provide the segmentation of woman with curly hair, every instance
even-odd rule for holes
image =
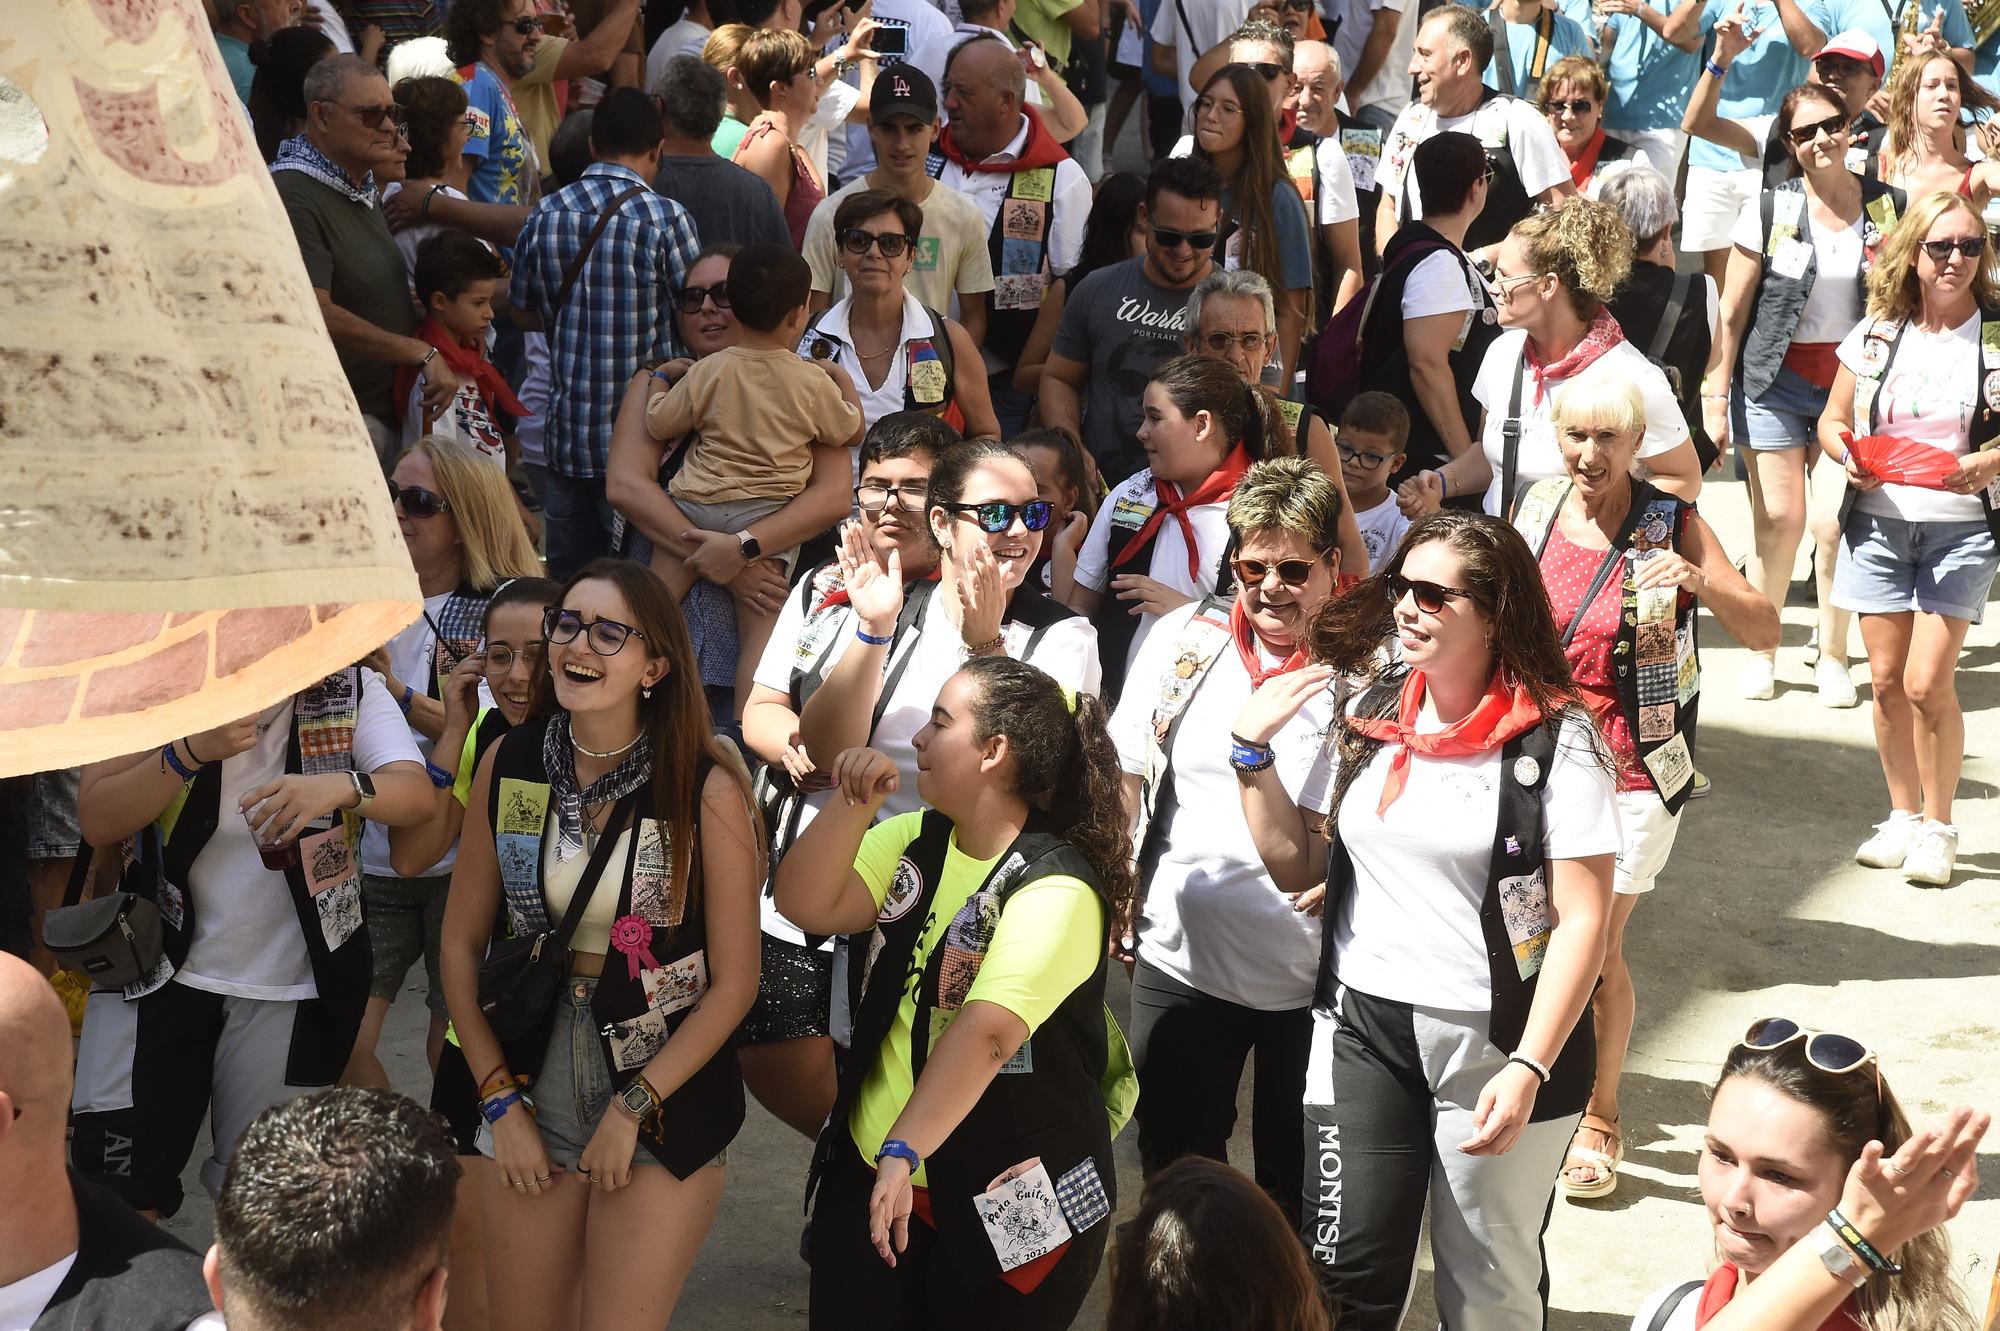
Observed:
[[[1106,931],[1134,893],[1130,837],[1104,704],[1008,657],[970,659],[941,689],[916,740],[918,792],[926,807],[875,823],[880,806],[906,779],[890,756],[865,747],[841,751],[829,769],[840,794],[798,839],[776,873],[777,904],[789,919],[819,935],[872,932],[851,1049],[807,1186],[816,1197],[809,1243],[812,1326],[1067,1328],[1087,1295],[1104,1251],[1117,1191],[1110,1142],[1136,1091],[1104,999]]]
[[[1573,184],[1584,197],[1596,199],[1604,182],[1634,165],[1644,163],[1645,158],[1632,143],[1607,134],[1602,123],[1610,87],[1602,66],[1585,55],[1568,55],[1556,62],[1541,82],[1536,99],[1568,161]]]
[[[1504,332],[1488,348],[1472,390],[1482,409],[1480,446],[1404,482],[1399,491],[1407,510],[1435,510],[1446,497],[1484,492],[1484,511],[1504,517],[1532,484],[1565,471],[1553,421],[1553,400],[1565,384],[1596,376],[1629,380],[1641,388],[1647,425],[1637,454],[1655,486],[1691,502],[1700,492],[1702,468],[1679,405],[1664,374],[1629,340],[1605,305],[1630,272],[1635,240],[1615,208],[1582,198],[1561,208],[1532,215],[1518,222],[1498,247],[1490,288]]]

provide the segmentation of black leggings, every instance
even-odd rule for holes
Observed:
[[[1070,1326],[1095,1280],[1111,1225],[1107,1218],[1071,1240],[1069,1248],[1032,1293],[1022,1294],[998,1278],[968,1288],[957,1266],[937,1246],[937,1232],[912,1217],[906,1247],[891,1270],[869,1242],[867,1212],[876,1174],[844,1140],[823,1173],[814,1205],[807,1251],[811,1267],[809,1325],[815,1331],[863,1327],[871,1331],[928,1331],[944,1325],[958,1331],[1059,1331]]]

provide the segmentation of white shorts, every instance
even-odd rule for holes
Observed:
[[[1682,212],[1682,235],[1680,249],[1685,252],[1703,252],[1728,248],[1731,231],[1749,202],[1759,197],[1762,189],[1762,172],[1757,167],[1726,171],[1690,165],[1688,172],[1685,201]]]
[[[1625,140],[1644,156],[1648,164],[1672,182],[1676,180],[1688,136],[1678,128],[1657,128],[1637,131],[1628,130],[1614,131],[1615,136]]]
[[[1622,846],[1615,860],[1614,893],[1630,895],[1644,894],[1652,890],[1670,855],[1678,832],[1679,814],[1669,812],[1655,790],[1617,791]]]

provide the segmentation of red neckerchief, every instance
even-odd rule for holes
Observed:
[[[1308,657],[1303,645],[1295,646],[1291,654],[1276,666],[1268,668],[1260,667],[1253,627],[1239,597],[1232,605],[1229,616],[1229,623],[1238,655],[1252,683],[1253,691],[1270,679],[1291,672],[1306,664]]]
[[[1700,1292],[1696,1312],[1696,1328],[1704,1327],[1733,1297],[1739,1283],[1739,1270],[1730,1263],[1723,1263],[1709,1278]],[[1862,1331],[1861,1325],[1843,1306],[1822,1323],[1819,1331]]]
[[[1048,134],[1037,111],[1031,107],[1024,107],[1021,112],[1028,122],[1028,134],[1018,157],[1004,162],[974,159],[965,154],[954,142],[953,134],[954,124],[948,122],[939,133],[938,147],[949,160],[971,173],[1012,173],[1023,170],[1055,166],[1069,157],[1063,148]]]
[[[1587,327],[1583,337],[1567,355],[1554,363],[1544,364],[1535,349],[1532,337],[1525,342],[1525,357],[1534,377],[1535,387],[1534,403],[1540,403],[1545,393],[1545,382],[1550,379],[1566,380],[1572,378],[1605,353],[1625,340],[1621,327],[1607,309],[1601,309]]]
[[[1481,700],[1469,714],[1436,733],[1417,733],[1415,725],[1426,686],[1425,672],[1412,670],[1404,683],[1396,718],[1349,718],[1352,728],[1368,738],[1398,743],[1377,807],[1378,816],[1386,812],[1403,791],[1413,752],[1435,757],[1462,757],[1487,752],[1542,723],[1542,713],[1529,694],[1519,686],[1509,689],[1502,685],[1496,669]]]
[[[475,383],[486,403],[518,418],[532,414],[517,398],[496,366],[486,359],[482,342],[476,339],[463,342],[432,315],[427,315],[413,335],[437,348],[441,360],[455,371],[461,381]],[[420,367],[406,365],[398,367],[395,383],[396,402],[405,403],[420,373]]]
[[[1250,467],[1250,460],[1240,440],[1219,466],[1191,493],[1183,499],[1177,485],[1155,478],[1157,506],[1112,562],[1114,569],[1134,558],[1170,513],[1180,526],[1185,544],[1190,578],[1200,583],[1201,566],[1196,537],[1187,510],[1201,505],[1226,501],[1233,496],[1237,484]]]
[[[831,607],[849,603],[850,598],[847,587],[843,584],[828,594],[815,609],[816,614]],[[927,581],[938,581],[941,577],[941,567],[933,567],[929,572],[917,576],[905,578],[905,587]]]
[[[1573,185],[1581,192],[1594,173],[1606,138],[1605,129],[1600,125],[1580,155],[1569,164]]]
[[[1286,108],[1281,111],[1278,127],[1278,135],[1281,146],[1288,148],[1295,146],[1292,142],[1298,127],[1298,116],[1293,108]]]

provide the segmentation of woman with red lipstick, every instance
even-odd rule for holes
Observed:
[[[1543,1238],[1560,1160],[1589,1094],[1594,1050],[1587,1001],[1601,971],[1618,833],[1611,765],[1568,668],[1530,550],[1514,529],[1495,518],[1446,509],[1418,520],[1384,570],[1322,608],[1307,637],[1315,665],[1276,677],[1254,693],[1237,718],[1230,749],[1252,835],[1277,890],[1299,895],[1325,886],[1327,941],[1317,972],[1305,1111],[1308,1144],[1302,1232],[1341,1310],[1342,1331],[1394,1331],[1406,1307],[1427,1200],[1440,1321],[1454,1327],[1525,1329],[1547,1325]],[[1277,776],[1277,745],[1290,718],[1338,676],[1341,718],[1299,797]]]

